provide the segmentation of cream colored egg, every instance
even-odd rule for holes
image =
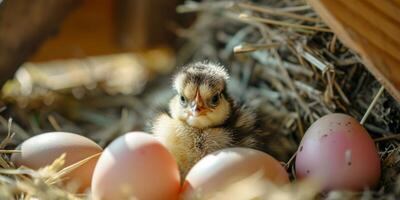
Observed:
[[[62,132],[48,132],[50,133],[45,133],[32,137],[25,141],[17,148],[21,150],[21,153],[15,153],[11,156],[11,160],[17,167],[24,166],[34,169],[38,169],[50,164],[64,153],[66,153],[66,157],[64,167],[68,166],[89,157],[102,152],[102,148],[94,142],[87,138],[77,134]],[[67,182],[72,181],[75,183],[80,185],[80,191],[84,191],[85,189],[90,187],[92,174],[97,161],[98,157],[95,157],[63,177]]]
[[[257,150],[246,148],[228,148],[208,155],[202,159],[189,171],[182,189],[182,199],[208,199],[216,193],[224,189],[235,182],[242,180],[257,173],[262,173],[262,178],[278,185],[282,185],[289,182],[288,174],[278,161],[271,156],[267,154]]]
[[[127,199],[154,200],[177,200],[180,187],[180,178],[177,164],[173,157],[164,146],[149,134],[141,132],[132,132],[124,135],[113,141],[104,151],[99,160],[94,172],[92,183],[92,194],[94,199],[102,199],[106,200],[117,199]]]

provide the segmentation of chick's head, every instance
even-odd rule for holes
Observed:
[[[173,118],[178,119],[195,128],[207,128],[220,125],[229,117],[231,110],[231,106],[226,91],[226,81],[228,80],[229,76],[225,68],[218,64],[207,62],[199,62],[197,63],[190,64],[182,69],[174,78],[173,87],[177,94],[170,102],[170,111]]]

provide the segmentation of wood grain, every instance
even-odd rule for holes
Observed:
[[[60,24],[59,30],[57,34],[43,42],[38,49],[29,59],[30,62],[44,62],[52,60],[56,60],[74,58],[83,58],[90,56],[113,54],[122,52],[122,50],[116,42],[117,38],[116,37],[115,30],[116,24],[114,18],[115,12],[116,12],[113,0],[95,0],[96,4],[91,0],[81,0],[80,5],[70,12]]]
[[[59,25],[66,15],[78,5],[81,0],[38,0],[34,1],[24,0],[10,0],[8,1],[0,2],[0,87],[8,79],[12,77],[17,68],[21,64],[36,50],[43,41],[57,32]]]
[[[307,0],[310,4],[327,24],[344,43],[359,53],[362,57],[364,63],[368,69],[392,95],[400,103],[400,0],[385,0],[381,1],[371,0],[354,0],[350,1],[344,0]]]

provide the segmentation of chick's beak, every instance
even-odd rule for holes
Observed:
[[[200,92],[196,92],[195,100],[192,102],[191,107],[191,113],[189,113],[193,116],[197,116],[204,115],[208,112],[208,110],[205,106],[205,104],[202,99],[199,93]]]

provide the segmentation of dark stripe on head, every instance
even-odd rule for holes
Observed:
[[[180,73],[186,74],[182,84],[185,88],[187,84],[192,83],[196,84],[197,85],[205,84],[209,86],[211,88],[215,88],[221,85],[222,83],[222,89],[225,90],[226,85],[226,81],[229,77],[225,69],[221,66],[215,63],[197,62],[198,63],[193,63],[188,65],[184,68],[182,70]]]

